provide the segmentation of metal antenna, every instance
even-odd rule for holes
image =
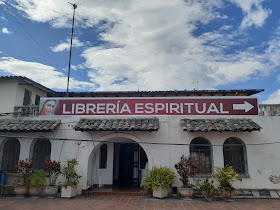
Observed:
[[[194,90],[198,90],[199,88],[199,86],[198,83],[199,85],[198,81],[193,81]]]
[[[74,10],[73,13],[73,17],[72,28],[71,41],[70,46],[70,50],[69,65],[68,73],[67,88],[67,98],[69,94],[69,86],[70,72],[71,62],[72,46],[73,34],[74,28],[75,12],[76,7],[77,9],[77,5],[75,2],[75,4],[68,2],[68,3],[72,5]]]

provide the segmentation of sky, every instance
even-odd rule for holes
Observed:
[[[266,89],[258,95],[260,103],[280,103],[280,6],[280,0],[144,0],[75,0],[78,6],[76,10],[70,78],[70,91],[122,91],[126,90],[137,91],[161,90],[224,89]],[[59,91],[65,91],[67,86],[67,80],[73,8],[66,0],[0,0],[0,76],[25,76],[49,88]]]

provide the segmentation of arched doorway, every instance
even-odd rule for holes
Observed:
[[[87,179],[91,186],[108,187],[139,187],[141,183],[142,177],[145,172],[145,167],[147,163],[151,166],[150,161],[151,156],[146,151],[145,144],[143,149],[140,142],[137,138],[128,134],[115,133],[117,134],[109,134],[108,136],[104,136],[99,140],[103,142],[96,144],[93,141],[93,146],[94,148],[89,157],[88,166]],[[140,144],[136,143],[139,142]]]
[[[43,163],[46,159],[50,159],[51,149],[51,144],[49,139],[44,138],[40,138],[40,139],[35,140],[31,146],[32,147],[31,150],[33,152],[32,154],[32,158],[33,168],[36,169],[43,169]]]
[[[18,163],[20,151],[20,142],[15,138],[9,138],[5,140],[4,141],[1,146],[2,157],[1,162],[1,167],[2,171],[10,172],[11,173],[15,173],[16,171],[15,165]]]

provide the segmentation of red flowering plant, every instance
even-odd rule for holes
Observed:
[[[31,175],[33,170],[32,166],[32,162],[27,159],[25,160],[20,160],[19,159],[18,164],[15,165],[18,175],[19,174],[23,176],[23,185],[27,186],[28,184],[28,180]]]
[[[49,179],[49,184],[50,186],[54,186],[56,185],[56,181],[58,177],[61,172],[60,162],[54,161],[55,160],[51,161],[52,160],[48,159],[43,162],[43,167],[45,171],[48,175]]]
[[[177,171],[181,178],[180,179],[183,185],[183,188],[191,188],[195,185],[189,184],[189,177],[190,177],[194,176],[197,171],[197,164],[196,164],[191,156],[187,157],[186,157],[183,155],[182,155],[179,162],[176,165],[175,163],[175,167]]]

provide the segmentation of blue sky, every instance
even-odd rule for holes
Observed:
[[[178,0],[106,0],[79,0],[76,15],[74,34],[70,91],[167,90],[175,90],[192,89],[196,86],[200,89],[240,89],[262,88],[266,91],[258,95],[262,103],[280,103],[279,71],[280,57],[280,0],[190,0],[186,1]],[[65,91],[66,87],[71,29],[71,25],[73,10],[66,0],[50,0],[46,1],[32,0],[0,0],[0,76],[7,75],[20,75],[25,76],[50,88],[60,91]]]

